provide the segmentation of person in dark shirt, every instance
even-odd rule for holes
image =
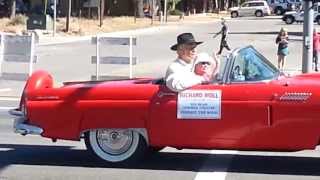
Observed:
[[[288,33],[286,29],[285,28],[281,28],[281,29],[277,36],[276,40],[276,44],[278,44],[278,49],[277,53],[278,57],[278,67],[282,72],[284,69],[286,59],[286,57],[289,53],[288,44]]]
[[[217,54],[218,55],[220,55],[222,52],[223,48],[226,48],[229,52],[231,49],[228,44],[227,41],[228,31],[229,33],[228,26],[226,24],[226,20],[222,18],[221,21],[221,23],[222,27],[220,31],[216,33],[213,37],[214,38],[220,34],[221,34],[220,48]]]

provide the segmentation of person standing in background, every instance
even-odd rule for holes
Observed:
[[[278,58],[278,66],[279,70],[283,71],[284,69],[286,58],[286,57],[289,53],[288,42],[288,33],[286,29],[285,28],[281,28],[281,29],[277,36],[276,40],[276,44],[278,44],[278,48],[277,52]]]
[[[313,66],[315,71],[318,71],[318,61],[320,49],[320,36],[316,29],[317,28],[314,28],[313,37],[313,60],[314,66]]]

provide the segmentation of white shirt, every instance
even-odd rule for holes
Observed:
[[[173,91],[178,92],[195,85],[200,84],[205,80],[202,76],[196,75],[193,71],[193,63],[188,64],[184,61],[180,59],[176,59],[168,68],[166,74],[165,81],[166,79],[166,86]]]

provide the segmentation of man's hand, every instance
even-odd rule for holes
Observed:
[[[213,78],[215,75],[216,77],[216,73],[217,75],[220,67],[220,60],[217,55],[217,53],[213,52],[213,62],[212,67],[213,65],[212,70],[213,68],[212,73]]]
[[[214,73],[212,66],[208,67],[206,67],[205,71],[204,69],[205,72],[202,76],[204,79],[203,83],[208,83],[212,81],[213,81],[213,71]]]

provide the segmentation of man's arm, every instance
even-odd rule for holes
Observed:
[[[195,73],[189,72],[185,73],[179,72],[181,73],[173,73],[169,75],[166,79],[166,86],[173,91],[178,92],[186,89],[195,85],[197,85],[207,81],[204,77],[193,74]]]
[[[220,31],[216,33],[213,37],[214,38],[216,38],[220,33],[221,35],[222,31],[221,29]]]

